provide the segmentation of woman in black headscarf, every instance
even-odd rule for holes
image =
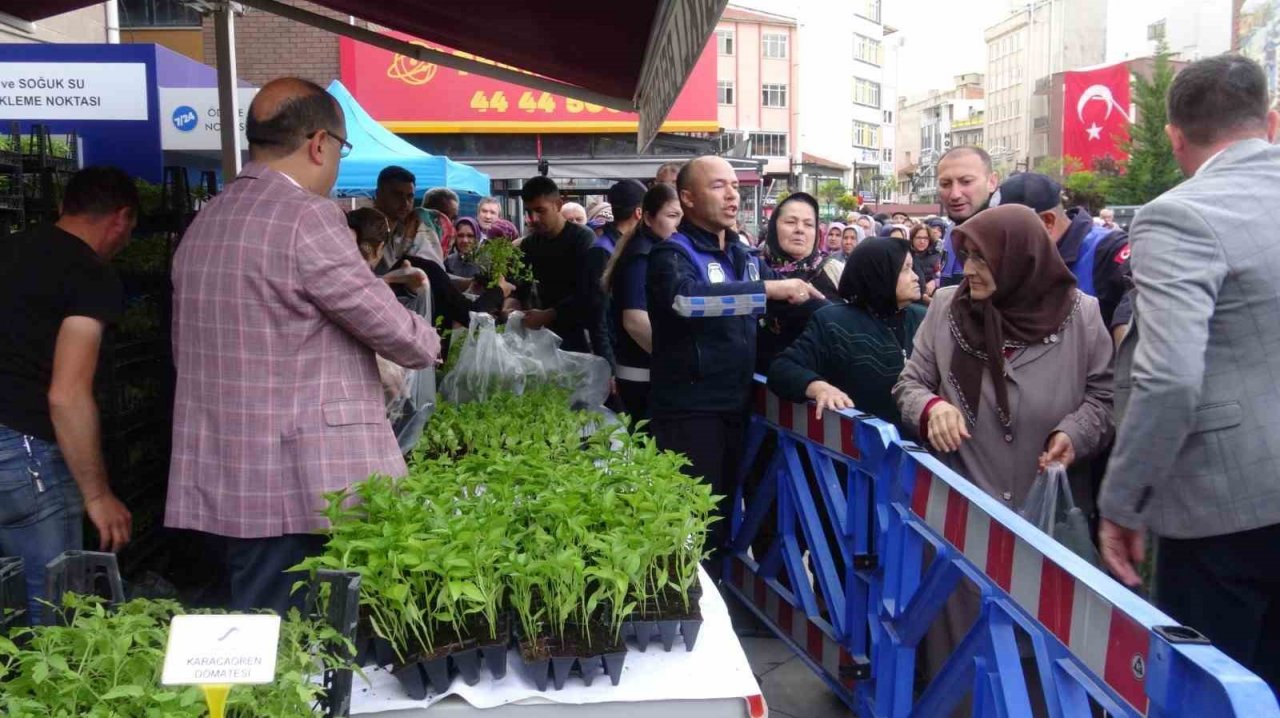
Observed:
[[[819,240],[818,201],[807,193],[798,192],[787,196],[777,207],[770,218],[763,248],[763,258],[780,278],[798,278],[810,283],[829,299],[838,300],[838,285],[845,263],[838,257],[824,256],[822,244]]]
[[[818,234],[818,201],[807,193],[799,192],[787,196],[771,215],[762,249],[762,257],[778,278],[796,278],[808,282],[829,299],[838,299],[837,285],[845,263],[838,258],[823,256]],[[775,357],[800,335],[812,314],[828,302],[820,300],[812,300],[800,305],[770,303],[767,312],[761,319],[757,339],[756,371],[765,372]]]
[[[849,303],[830,306],[815,313],[803,333],[772,363],[768,378],[769,387],[780,397],[795,402],[815,400],[818,410],[854,408],[900,425],[900,416],[891,391],[912,350],[915,333],[925,315],[924,308],[914,303],[919,299],[919,284],[906,241],[875,237],[859,243],[850,256],[839,283],[839,295]]]

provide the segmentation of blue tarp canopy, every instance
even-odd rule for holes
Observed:
[[[383,127],[361,107],[341,82],[334,80],[326,90],[337,99],[345,114],[348,139],[353,148],[351,154],[342,160],[334,192],[338,196],[372,197],[379,172],[390,164],[406,168],[417,177],[416,187],[421,192],[434,187],[447,187],[456,191],[471,192],[482,196],[490,194],[490,177],[467,165],[424,152]]]

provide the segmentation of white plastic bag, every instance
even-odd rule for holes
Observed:
[[[1095,566],[1099,565],[1099,555],[1092,541],[1088,520],[1084,512],[1075,505],[1065,467],[1060,463],[1052,463],[1038,476],[1019,513],[1028,521],[1035,525],[1058,542]]]

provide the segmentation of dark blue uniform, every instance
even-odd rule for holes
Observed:
[[[619,395],[624,409],[634,420],[649,420],[649,402],[651,358],[649,353],[638,344],[623,327],[622,315],[625,310],[648,311],[646,288],[650,252],[659,239],[642,222],[618,258],[613,271],[611,291],[611,313],[615,370]]]
[[[586,319],[591,352],[606,359],[613,365],[614,361],[613,351],[614,329],[610,322],[609,297],[604,292],[601,286],[603,273],[614,252],[616,243],[620,237],[616,226],[612,222],[606,226],[602,235],[596,238],[586,253],[584,261],[584,270],[586,274],[583,283],[589,290],[589,301]]]
[[[1066,212],[1071,221],[1067,231],[1058,241],[1059,254],[1077,279],[1079,290],[1097,298],[1103,319],[1110,328],[1113,317],[1127,290],[1126,276],[1129,272],[1129,241],[1125,232],[1119,229],[1109,230],[1095,225],[1087,211],[1081,208],[1074,208]]]
[[[719,509],[722,520],[712,524],[708,545],[715,557],[722,555],[729,535],[729,515],[734,478],[742,456],[749,392],[755,361],[757,317],[766,311],[764,280],[774,277],[730,230],[725,232],[725,250],[720,249],[718,237],[686,220],[671,238],[656,244],[650,251],[647,284],[648,307],[653,333],[650,403],[652,430],[661,448],[683,453],[690,461],[689,474],[705,479],[722,499]]]

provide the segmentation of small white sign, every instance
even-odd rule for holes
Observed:
[[[253,614],[249,615],[179,615],[172,618],[161,683],[168,685],[237,684],[265,684],[274,681],[281,619],[276,615]]]
[[[160,109],[161,141],[163,150],[218,151],[222,147],[221,130],[221,117],[217,88],[175,88],[159,87],[158,94]],[[239,117],[237,122],[242,148],[247,148],[247,138],[245,134],[245,122],[249,105],[259,89],[241,87],[238,91]]]
[[[0,62],[0,118],[10,120],[148,120],[148,107],[146,65],[142,63],[28,62]]]

